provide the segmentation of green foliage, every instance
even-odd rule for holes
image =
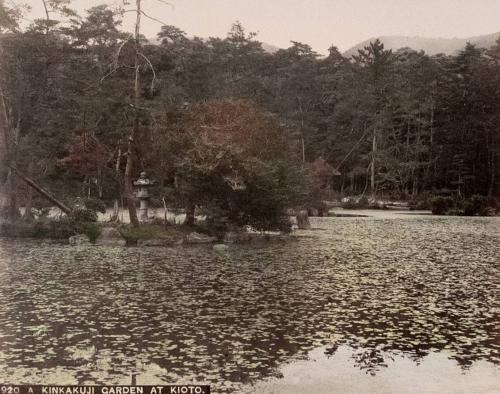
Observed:
[[[48,221],[48,232],[46,236],[48,238],[65,239],[78,234],[86,234],[93,243],[99,235],[100,229],[99,225],[95,222],[78,220],[70,216],[71,217],[63,217],[57,220],[52,220]]]
[[[431,199],[432,210],[433,214],[443,215],[444,214],[454,216],[487,216],[495,213],[498,209],[496,200],[492,198],[488,198],[480,195],[474,195],[469,198],[456,198],[449,196],[443,197],[439,196]]]
[[[238,100],[215,100],[192,107],[182,118],[179,125],[180,133],[168,135],[165,145],[169,148],[173,145],[177,147],[176,151],[167,155],[161,148],[157,154],[161,157],[169,156],[173,159],[168,169],[176,181],[174,188],[177,204],[188,206],[196,205],[207,212],[207,220],[220,232],[228,222],[239,226],[249,225],[259,230],[282,229],[285,222],[285,209],[298,203],[303,191],[303,178],[298,159],[289,148],[287,130],[283,128],[275,117],[261,110],[250,102]]]
[[[83,200],[83,204],[87,210],[90,210],[95,212],[99,212],[104,214],[106,211],[106,206],[104,202],[103,201],[96,198],[87,198]],[[92,220],[87,220],[90,221],[94,221]]]
[[[133,227],[129,225],[122,225],[118,227],[118,230],[123,237],[129,244],[133,244],[140,240],[160,239],[168,241],[175,242],[183,239],[186,234],[192,231],[204,232],[202,228],[182,226],[170,226],[166,227],[159,224],[144,224],[139,227]]]
[[[362,195],[365,191],[418,200],[419,194],[446,188],[463,199],[475,195],[499,195],[500,135],[497,128],[500,121],[500,42],[488,51],[469,45],[454,56],[431,56],[406,48],[391,53],[377,40],[348,60],[332,45],[328,57],[322,57],[300,41],[272,54],[264,51],[255,34],[246,32],[240,23],[234,24],[225,38],[198,39],[174,26],[162,26],[159,44],[142,45],[139,72],[141,87],[139,100],[132,105],[135,48],[129,34],[120,30],[122,14],[104,5],[91,8],[76,18],[68,0],[50,0],[49,5],[50,20],[38,20],[25,29],[20,22],[24,10],[0,0],[0,34],[0,57],[0,85],[11,124],[19,128],[8,139],[17,148],[0,161],[0,184],[5,181],[8,171],[6,160],[13,160],[21,171],[29,173],[29,162],[37,163],[30,176],[68,201],[77,195],[98,195],[109,201],[120,198],[128,136],[136,125],[143,136],[136,159],[155,178],[166,182],[162,191],[170,206],[183,207],[194,204],[201,208],[213,205],[223,212],[213,224],[218,229],[220,220],[251,225],[261,229],[280,227],[283,207],[318,206],[332,188],[346,195]],[[318,181],[304,167],[320,158],[343,174],[328,182]],[[92,153],[90,139],[98,140],[102,148],[99,162],[87,159]],[[455,209],[476,213],[478,201],[469,201]],[[84,155],[75,155],[71,146],[80,137]],[[242,180],[246,190],[233,189],[231,181]],[[59,164],[72,156],[72,171]],[[77,220],[93,220],[93,214],[83,212]],[[17,185],[19,201],[25,200],[24,187]],[[103,206],[97,202],[86,208],[102,212]],[[369,190],[372,168],[374,175],[374,190]],[[153,199],[153,206],[163,206],[162,201]],[[428,206],[423,202],[415,202],[414,207]],[[221,105],[231,99],[234,105]]]
[[[443,215],[445,214],[451,209],[455,206],[455,200],[451,197],[446,197],[439,196],[432,198],[430,201],[432,213],[435,215]]]
[[[13,3],[9,5],[11,6],[6,5],[4,0],[0,0],[0,32],[1,34],[4,30],[14,32],[18,30],[19,24],[19,20],[22,15],[21,11],[21,7],[17,6]]]
[[[71,236],[82,234],[86,234],[93,243],[98,236],[100,231],[100,227],[97,223],[76,221],[68,217],[63,217],[58,219],[30,222],[19,221],[13,222],[4,222],[0,224],[0,236],[23,238],[36,238],[63,239],[67,240]]]
[[[73,210],[69,216],[72,221],[77,222],[97,222],[98,216],[96,211],[91,209],[83,208],[75,208],[77,209],[73,209]]]
[[[408,205],[411,211],[412,210],[430,210],[431,208],[430,202],[428,200],[422,199],[414,199],[409,201]]]
[[[40,223],[35,224],[24,222],[19,221],[17,222],[4,222],[0,223],[0,235],[4,237],[25,238],[44,238],[48,231],[49,230]]]
[[[230,229],[231,223],[228,216],[229,212],[216,205],[207,205],[202,208],[200,213],[205,216],[206,219],[198,224],[205,232],[220,238]]]
[[[462,203],[462,208],[464,215],[468,216],[481,215],[485,215],[488,204],[489,203],[488,198],[480,195],[474,195],[469,198],[464,200]]]

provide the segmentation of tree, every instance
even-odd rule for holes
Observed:
[[[134,61],[134,97],[133,101],[135,114],[133,124],[132,133],[128,140],[127,158],[124,179],[124,193],[127,203],[131,224],[135,227],[139,226],[135,205],[135,200],[133,194],[132,177],[134,169],[134,160],[136,153],[136,144],[139,137],[139,116],[140,98],[141,94],[140,89],[140,58],[141,54],[140,50],[141,46],[140,37],[141,7],[141,0],[136,0],[136,17],[134,37],[135,52]]]
[[[297,132],[296,138],[299,142],[301,162],[306,163],[307,138],[311,138],[317,125],[317,105],[320,100],[321,85],[317,77],[319,70],[318,55],[309,45],[297,42],[292,42],[292,46],[285,50],[278,51],[274,56],[273,66],[276,70],[272,80],[273,84],[271,89],[274,93],[274,99],[270,107],[275,112],[279,113],[282,119],[289,123],[294,125]]]
[[[195,105],[186,111],[179,123],[180,130],[176,135],[183,140],[177,143],[178,151],[172,163],[174,168],[166,171],[174,174],[176,192],[179,199],[186,205],[188,213],[195,206],[205,209],[210,220],[223,219],[230,223],[238,225],[250,225],[258,229],[276,229],[285,225],[284,209],[296,204],[302,191],[300,184],[302,178],[295,155],[290,148],[289,134],[279,123],[276,117],[264,112],[249,102],[238,100],[214,100],[201,104]],[[170,134],[168,146],[172,143]],[[160,150],[159,155],[165,154]]]
[[[392,80],[391,76],[395,59],[391,50],[385,50],[383,45],[378,39],[363,49],[358,51],[358,55],[353,56],[357,65],[359,66],[357,74],[360,80],[364,85],[365,94],[361,98],[363,102],[364,109],[367,113],[367,127],[371,129],[370,181],[370,189],[373,198],[376,194],[377,159],[380,154],[381,144],[390,128],[390,120],[392,116],[391,98],[392,88]]]
[[[495,99],[494,100],[495,105],[493,111],[494,121],[491,128],[490,128],[487,142],[489,178],[488,196],[492,197],[498,194],[500,181],[500,168],[499,164],[500,160],[500,90],[496,89],[494,95]],[[487,53],[491,63],[489,69],[493,70],[494,79],[493,83],[496,87],[500,86],[500,39],[498,39],[495,44]],[[491,73],[488,78],[484,80],[487,84],[491,77]]]
[[[459,197],[479,193],[484,195],[489,193],[494,186],[491,180],[497,170],[492,163],[492,156],[494,161],[494,141],[497,130],[497,90],[491,82],[492,71],[483,50],[468,43],[464,50],[444,63],[445,79],[439,93],[438,114],[439,128],[436,132],[436,142],[440,145],[439,168],[440,186],[455,190]]]
[[[19,6],[10,7],[6,5],[4,0],[0,0],[0,33],[11,32],[16,32],[19,27],[19,20],[22,15],[22,8]]]

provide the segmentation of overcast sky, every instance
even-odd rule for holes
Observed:
[[[284,48],[289,46],[291,40],[307,43],[320,53],[326,53],[329,46],[333,44],[345,51],[357,43],[375,36],[388,35],[397,35],[431,37],[467,37],[500,31],[500,0],[168,0],[171,6],[164,4],[164,0],[143,0],[145,12],[166,23],[177,26],[192,36],[209,37],[213,36],[224,37],[234,21],[239,20],[248,31],[258,32],[258,40]],[[73,7],[80,11],[104,3],[116,6],[122,4],[122,0],[73,0]],[[145,20],[142,32],[148,37],[154,37],[160,28],[160,23]],[[23,0],[32,6],[34,14],[41,15],[42,9],[41,0]],[[123,28],[131,31],[133,24],[132,15],[128,13]]]

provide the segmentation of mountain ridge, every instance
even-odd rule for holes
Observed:
[[[468,42],[479,47],[485,48],[489,48],[494,45],[496,41],[500,36],[500,32],[490,34],[461,38],[438,38],[414,36],[397,36],[399,35],[373,37],[355,45],[344,52],[343,55],[349,57],[358,53],[358,50],[363,48],[378,38],[384,45],[386,49],[390,49],[395,50],[406,47],[419,51],[422,50],[431,55],[435,55],[441,53],[448,55],[452,55],[463,49]]]

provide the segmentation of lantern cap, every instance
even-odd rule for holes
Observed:
[[[142,171],[138,180],[133,183],[135,187],[136,186],[150,186],[154,184],[155,184],[155,182],[149,179],[145,171]]]

